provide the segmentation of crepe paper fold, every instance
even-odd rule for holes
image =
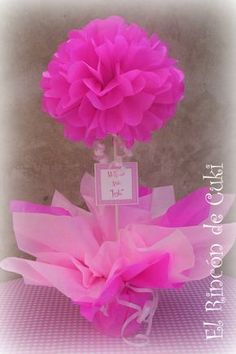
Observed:
[[[3,269],[21,274],[24,278],[26,284],[40,285],[54,287],[80,307],[81,314],[106,335],[127,337],[138,332],[143,323],[147,325],[147,336],[150,331],[152,318],[157,306],[157,290],[161,288],[177,288],[189,281],[202,279],[210,274],[210,266],[206,261],[209,257],[210,247],[217,241],[209,228],[202,225],[209,222],[212,213],[225,215],[233,202],[234,196],[225,194],[223,204],[211,208],[205,199],[208,188],[200,188],[176,202],[173,187],[168,186],[151,189],[144,187],[140,188],[139,205],[119,206],[119,234],[117,239],[115,227],[115,215],[113,206],[99,206],[95,205],[94,178],[86,173],[81,182],[81,193],[88,207],[88,212],[74,205],[58,192],[54,194],[51,206],[39,205],[21,201],[13,201],[11,205],[15,235],[19,249],[35,257],[36,261],[13,257],[2,260],[0,265]],[[229,251],[235,239],[236,223],[223,224],[222,233],[217,239],[223,250],[223,257]],[[146,335],[138,334],[136,339],[144,339]]]
[[[59,45],[48,65],[47,70],[43,72],[40,84],[43,92],[42,109],[64,127],[64,136],[73,141],[82,141],[89,146],[111,134],[117,134],[129,147],[136,141],[149,141],[153,131],[161,129],[174,115],[179,101],[183,98],[184,86],[184,73],[176,66],[176,60],[170,58],[166,44],[161,41],[156,34],[149,35],[137,24],[128,24],[121,16],[112,16],[105,19],[96,19],[91,21],[84,28],[71,30],[67,40]]]

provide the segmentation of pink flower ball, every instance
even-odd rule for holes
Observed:
[[[148,141],[151,137],[152,132],[161,128],[174,115],[177,104],[183,97],[184,87],[184,73],[176,67],[176,61],[169,57],[166,45],[154,34],[150,37],[142,28],[135,24],[127,24],[122,17],[113,16],[106,19],[96,19],[87,24],[84,28],[72,30],[68,36],[68,40],[60,44],[49,64],[47,70],[42,74],[41,85],[43,92],[43,110],[64,126],[64,134],[66,138],[75,141],[84,141],[89,147],[97,140],[103,139],[111,133],[121,137],[125,142],[127,146],[131,146],[135,140]]]

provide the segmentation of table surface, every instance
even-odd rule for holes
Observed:
[[[235,307],[236,279],[224,276],[223,280],[224,284],[224,294],[226,301],[221,312],[210,313],[205,311],[206,294],[209,290],[211,278],[207,278],[201,281],[190,282],[180,289],[167,289],[159,291],[160,299],[159,305],[153,321],[152,331],[149,342],[145,347],[137,348],[129,346],[120,339],[107,337],[97,332],[90,323],[80,316],[79,308],[55,289],[46,287],[25,285],[22,279],[18,279],[0,284],[0,353],[29,353],[36,354],[40,353],[71,354],[79,353],[83,354],[106,353],[172,353],[184,354],[201,353],[236,353],[236,314]],[[224,339],[216,339],[206,340],[203,322],[215,322],[222,319],[224,326]]]

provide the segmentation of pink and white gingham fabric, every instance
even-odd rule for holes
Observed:
[[[170,354],[216,353],[221,354],[236,353],[236,313],[235,306],[236,280],[229,277],[224,277],[224,293],[226,300],[223,312],[209,315],[205,313],[204,306],[206,299],[206,293],[209,288],[210,278],[189,283],[181,289],[160,290],[160,302],[153,323],[149,344],[145,347],[137,348],[128,346],[121,339],[106,337],[95,330],[92,325],[80,316],[79,308],[55,289],[51,288],[24,285],[22,279],[15,280],[0,284],[0,353],[23,353],[42,354],[46,353],[63,354],[128,353],[161,353]],[[203,321],[210,319],[212,321],[220,319],[224,321],[224,338],[212,340],[207,342],[204,335]]]

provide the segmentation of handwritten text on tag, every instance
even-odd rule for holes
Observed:
[[[138,179],[137,162],[125,162],[120,166],[112,166],[108,164],[101,164],[99,163],[95,164],[95,179],[96,201],[98,205],[105,204],[138,204]]]

